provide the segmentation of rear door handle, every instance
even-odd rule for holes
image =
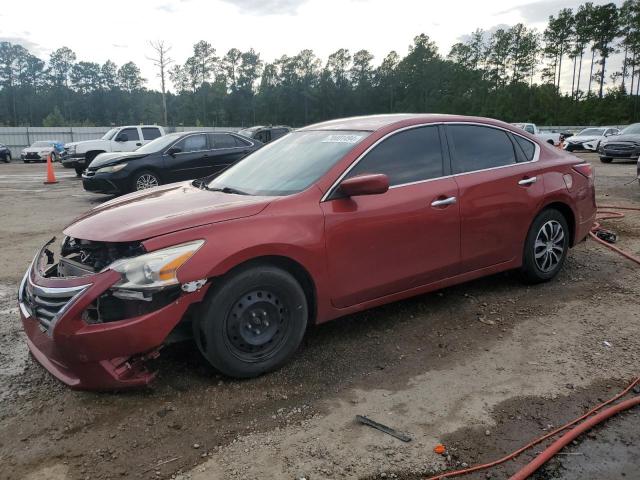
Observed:
[[[451,205],[457,203],[457,198],[454,196],[451,197],[443,198],[432,201],[431,204],[432,207],[437,207]]]
[[[537,179],[537,177],[533,177],[521,179],[518,183],[518,184],[522,186],[527,186],[536,183]]]

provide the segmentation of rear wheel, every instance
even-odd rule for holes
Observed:
[[[12,160],[11,154],[9,153],[7,153],[4,157],[3,159],[5,163],[10,163]]]
[[[554,208],[542,212],[537,216],[531,226],[526,239],[524,248],[522,272],[525,280],[530,283],[538,283],[548,281],[555,277],[562,267],[569,249],[569,230],[567,222],[563,214]]]
[[[155,187],[160,185],[161,183],[159,176],[155,173],[150,171],[143,171],[135,174],[132,184],[132,190],[137,191],[144,190]]]
[[[600,157],[600,161],[603,163],[611,163],[613,159],[610,157]]]
[[[194,320],[194,337],[201,352],[214,367],[226,375],[239,378],[253,377],[276,369],[285,363],[296,351],[304,335],[308,319],[308,307],[304,291],[292,275],[278,268],[266,265],[242,270],[224,279],[208,294],[198,319]]]

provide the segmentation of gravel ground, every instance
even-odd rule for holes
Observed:
[[[311,329],[301,349],[291,363],[275,373],[247,381],[229,380],[209,368],[189,342],[165,348],[157,363],[160,375],[151,388],[121,393],[99,394],[68,391],[28,356],[15,305],[16,286],[35,251],[75,217],[106,198],[85,193],[70,171],[58,167],[59,185],[43,187],[43,165],[0,164],[0,226],[0,416],[0,479],[99,479],[118,478],[251,479],[419,478],[442,469],[494,459],[576,416],[595,403],[614,394],[639,372],[638,267],[590,241],[573,248],[563,271],[554,282],[533,287],[524,286],[513,273],[497,275],[358,314]],[[634,478],[640,442],[638,411],[633,411],[602,426],[547,465],[537,478]],[[594,155],[581,155],[595,165],[599,204],[640,205],[640,188],[634,182],[634,163],[600,164]],[[606,223],[620,235],[619,247],[640,253],[640,214],[629,214],[623,219]],[[353,421],[359,413],[411,435],[407,444]],[[503,468],[492,470],[489,478],[505,478],[533,457],[525,455]],[[434,454],[433,445],[443,442],[449,448],[449,458]],[[485,473],[466,478],[488,478]]]

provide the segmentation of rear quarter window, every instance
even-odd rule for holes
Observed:
[[[512,135],[518,145],[521,149],[524,154],[526,161],[532,161],[534,157],[535,153],[535,144],[529,140],[526,139],[518,135]]]

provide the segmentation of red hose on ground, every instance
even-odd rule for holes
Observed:
[[[511,480],[525,480],[549,460],[558,452],[581,434],[589,430],[601,422],[616,414],[640,404],[640,395],[622,402],[606,409],[577,426],[572,429],[553,443],[532,461],[508,479]]]
[[[467,474],[499,465],[513,459],[525,451],[542,442],[571,427],[573,428],[553,443],[531,462],[513,476],[509,480],[523,480],[527,478],[557,453],[561,449],[582,433],[619,412],[640,404],[640,396],[620,403],[603,411],[599,411],[628,393],[632,388],[640,383],[640,376],[630,384],[630,385],[617,395],[595,407],[580,417],[535,440],[506,456],[495,461],[459,470],[452,471],[431,477],[425,480],[438,480]],[[595,233],[601,229],[599,221],[609,219],[618,219],[624,217],[624,213],[608,210],[598,210],[596,220],[589,234],[594,240],[630,260],[640,264],[640,258],[626,252],[600,239]],[[640,211],[640,208],[634,207],[608,206],[602,206],[598,208],[634,211]],[[576,427],[573,426],[597,412],[597,414]]]

